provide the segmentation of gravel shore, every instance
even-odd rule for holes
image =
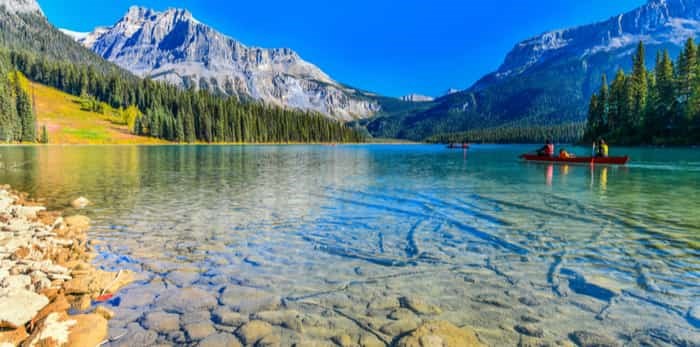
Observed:
[[[107,308],[99,305],[122,287],[130,283],[134,276],[129,271],[108,272],[97,269],[90,263],[95,256],[90,250],[94,242],[88,241],[87,233],[90,221],[87,217],[80,215],[64,217],[61,212],[51,212],[39,204],[28,200],[25,194],[14,192],[7,186],[0,186],[0,308],[0,347],[13,346],[98,346],[108,338],[108,321],[114,314]]]

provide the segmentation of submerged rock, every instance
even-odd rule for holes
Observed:
[[[398,336],[408,332],[416,329],[419,325],[420,321],[413,319],[404,320],[392,321],[386,324],[380,328],[380,331],[390,336]]]
[[[544,333],[543,329],[532,325],[526,324],[522,324],[524,325],[516,325],[514,328],[515,331],[521,334],[533,337],[541,338],[544,337]]]
[[[267,311],[259,312],[253,316],[253,319],[260,320],[267,322],[273,325],[280,326],[299,332],[302,332],[302,315],[300,312],[293,310],[286,310],[282,311]]]
[[[237,335],[245,345],[250,345],[254,344],[260,340],[264,337],[272,333],[272,326],[268,323],[263,321],[255,320],[247,323],[238,329],[236,333]]]
[[[76,209],[83,209],[87,207],[90,203],[90,202],[87,198],[83,197],[79,197],[71,202],[71,206]]]
[[[351,336],[346,334],[336,336],[332,338],[332,341],[336,344],[341,347],[351,347],[356,346],[356,344],[353,340]]]
[[[574,342],[580,347],[616,347],[620,346],[617,342],[610,337],[586,331],[577,331],[570,334],[570,339]]]
[[[411,310],[420,315],[438,315],[442,313],[442,310],[437,306],[430,304],[419,298],[413,297],[402,297],[400,300],[402,307],[407,308]]]
[[[201,341],[197,345],[197,347],[242,347],[241,343],[238,340],[234,335],[230,334],[222,333],[211,335],[207,337]]]
[[[688,321],[697,328],[700,328],[700,305],[699,305],[690,309],[688,313]]]
[[[184,331],[186,332],[187,336],[190,340],[196,341],[201,340],[217,332],[214,327],[211,323],[207,322],[199,322],[195,323],[188,324],[184,326]]]
[[[142,325],[147,329],[156,331],[160,333],[164,333],[172,331],[176,331],[180,329],[180,322],[179,315],[163,312],[153,312],[147,314],[144,319]]]
[[[239,313],[231,310],[226,307],[219,307],[212,312],[212,319],[215,323],[227,326],[238,327],[248,322],[248,315],[242,315]]]
[[[448,322],[444,321],[434,321],[423,325],[398,341],[397,347],[486,347],[478,338],[474,330],[467,328],[459,328]]]
[[[211,309],[217,306],[218,302],[214,296],[205,290],[193,287],[172,290],[171,292],[164,294],[156,301],[157,306],[161,307],[166,311],[176,312],[181,313]]]
[[[219,300],[222,304],[228,306],[238,312],[246,314],[269,310],[274,310],[279,306],[281,301],[280,297],[274,295],[266,291],[254,288],[235,285],[228,285],[221,294]]]

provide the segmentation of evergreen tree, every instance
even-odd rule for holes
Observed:
[[[648,93],[648,74],[645,59],[645,49],[644,44],[640,42],[633,60],[633,70],[630,81],[633,101],[633,105],[630,116],[629,122],[631,127],[636,128],[640,126],[644,121],[643,117],[647,109]]]
[[[35,117],[31,101],[29,96],[21,86],[19,75],[16,73],[14,78],[17,114],[20,121],[20,126],[18,127],[20,130],[18,138],[21,142],[35,142],[37,138],[36,129],[36,117]]]
[[[41,132],[40,143],[44,144],[48,144],[49,142],[49,138],[47,129],[46,125],[42,125]]]

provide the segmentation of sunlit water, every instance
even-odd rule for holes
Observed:
[[[252,317],[260,310],[298,310],[299,326],[281,323],[273,329],[283,345],[325,345],[338,335],[390,344],[406,329],[423,321],[439,319],[474,328],[482,340],[494,346],[523,344],[519,324],[543,329],[542,343],[563,344],[572,332],[583,330],[604,335],[624,344],[697,346],[700,342],[699,326],[690,311],[700,304],[700,149],[612,149],[633,157],[628,167],[553,166],[520,162],[516,156],[532,148],[523,146],[476,146],[468,152],[447,150],[440,146],[284,146],[254,147],[214,146],[130,147],[0,147],[0,181],[43,199],[53,208],[65,209],[72,198],[84,195],[94,203],[86,212],[93,220],[91,238],[103,240],[96,263],[108,269],[130,269],[138,272],[141,279],[109,303],[118,315],[110,322],[112,345],[195,344],[198,339],[183,328],[193,322],[211,323],[218,332],[231,333],[237,328],[211,316],[219,307],[175,308],[169,298],[186,288],[204,288],[220,305]],[[181,329],[166,331],[150,328],[143,314],[158,311],[180,314]],[[395,315],[401,297],[419,298],[441,309],[439,313]],[[226,296],[226,287],[240,294]]]

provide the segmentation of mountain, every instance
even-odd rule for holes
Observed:
[[[0,7],[4,7],[5,11],[9,13],[29,13],[33,14],[44,15],[38,3],[34,0],[0,0]]]
[[[186,88],[192,87],[250,99],[261,100],[271,104],[295,108],[318,111],[340,120],[350,120],[369,117],[381,109],[378,102],[360,91],[343,85],[335,81],[313,64],[305,61],[293,50],[284,48],[270,49],[246,46],[198,21],[187,10],[173,9],[161,12],[139,7],[132,7],[123,18],[110,27],[97,28],[93,32],[78,38],[79,42],[104,58],[140,76],[166,81]]]
[[[108,62],[76,42],[49,23],[39,5],[35,0],[0,0],[0,48],[9,51],[17,51],[28,52],[48,59],[69,61],[79,64],[89,65],[102,72],[120,70],[116,65]]]
[[[436,134],[457,132],[501,126],[525,126],[552,125],[584,121],[589,97],[600,85],[601,74],[606,73],[611,78],[618,68],[629,69],[635,46],[642,40],[647,47],[647,60],[652,66],[658,49],[668,49],[673,55],[677,54],[687,38],[696,38],[700,32],[700,0],[652,0],[641,7],[601,22],[563,30],[551,31],[518,43],[508,54],[498,70],[485,76],[467,90],[445,96],[435,101],[435,105],[429,109],[403,113],[399,115],[380,115],[367,124],[368,130],[374,135],[385,137],[390,136],[419,140]],[[392,133],[387,133],[384,129],[391,129]]]
[[[399,98],[403,101],[410,102],[430,102],[434,100],[434,98],[433,97],[417,94],[410,94]]]

